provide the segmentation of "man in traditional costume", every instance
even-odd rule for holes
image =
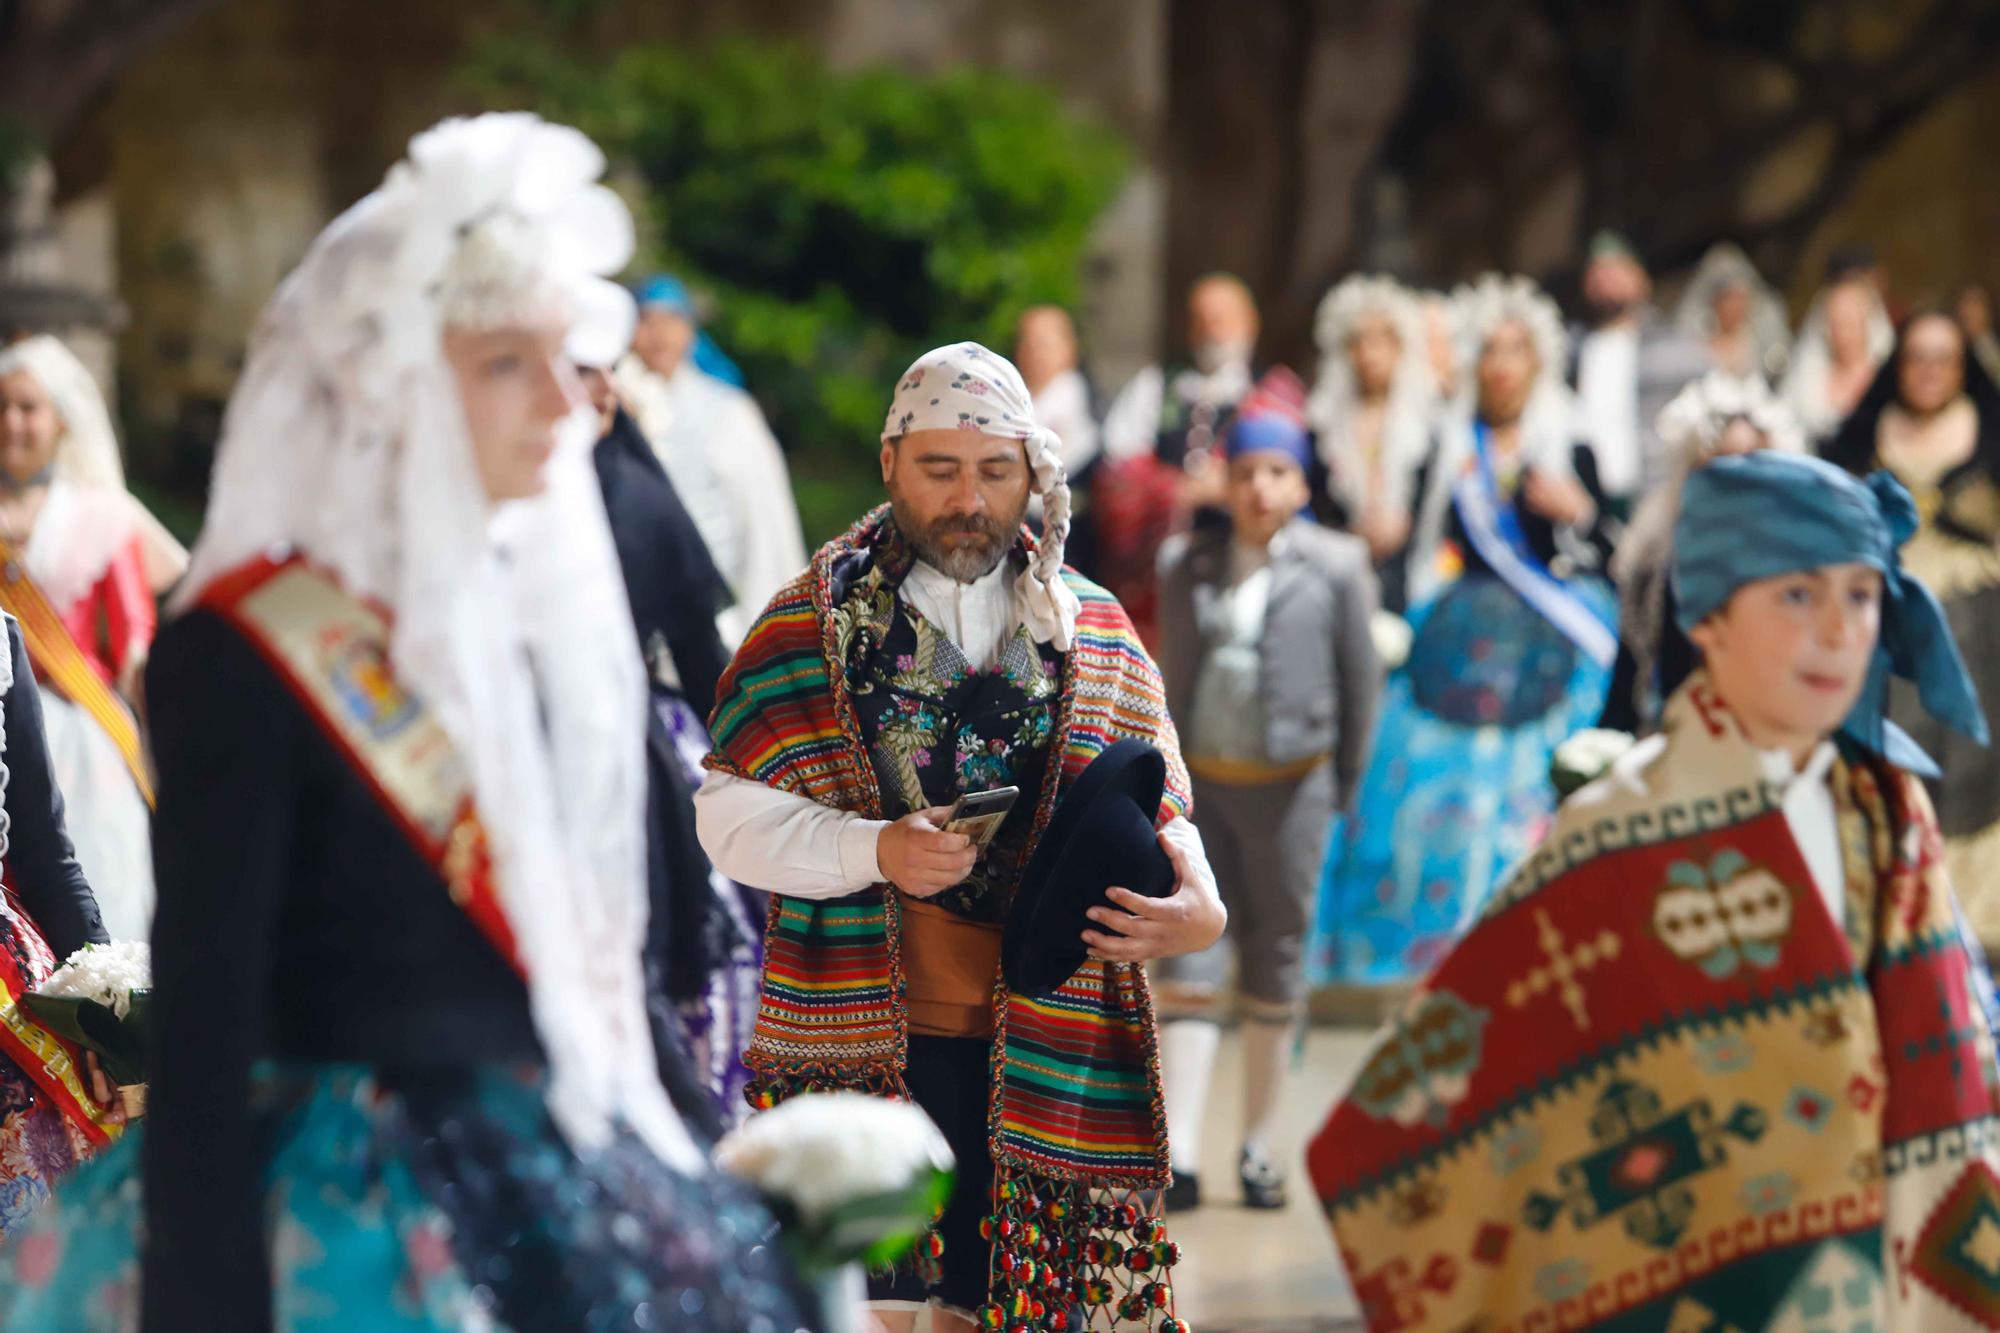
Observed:
[[[1713,461],[1687,478],[1674,549],[1677,613],[1704,660],[1668,705],[1663,728],[1564,805],[1551,836],[1392,1022],[1308,1156],[1371,1329],[1968,1329],[2000,1327],[2000,1115],[1991,1034],[1943,862],[1942,839],[1921,781],[1929,762],[1881,711],[1890,676],[1908,679],[1937,719],[1983,737],[1984,719],[1937,602],[1898,563],[1917,516],[1906,491],[1884,473],[1860,481],[1820,461],[1767,451]]]
[[[847,1087],[914,1099],[942,1126],[960,1169],[926,1272],[877,1276],[870,1291],[892,1328],[906,1328],[926,1302],[942,1306],[935,1328],[1078,1329],[1115,1311],[1172,1333],[1171,1246],[1141,1195],[1169,1180],[1154,1016],[1141,961],[1203,948],[1221,935],[1225,917],[1188,811],[1188,782],[1159,676],[1116,599],[1061,565],[1071,509],[1057,439],[1036,422],[1028,390],[1009,361],[974,343],[929,352],[899,381],[882,438],[881,465],[891,499],[821,550],[763,613],[726,673],[711,726],[717,745],[697,806],[701,840],[724,874],[774,893],[757,1030],[747,1057],[761,1105],[812,1087]],[[1167,781],[1152,822],[1176,869],[1174,891],[1158,901],[1113,888],[1082,937],[1093,955],[1050,995],[1028,996],[999,982],[1003,933],[1040,834],[1092,759],[1121,739],[1143,740],[1164,756]],[[956,797],[1009,786],[1022,793],[985,849],[939,827]],[[1022,525],[1031,494],[1041,496],[1047,525],[1039,542]]]
[[[1261,319],[1250,287],[1234,275],[1214,272],[1197,280],[1189,290],[1187,312],[1188,363],[1143,367],[1120,391],[1105,414],[1100,436],[1102,461],[1092,474],[1089,488],[1096,566],[1092,571],[1124,605],[1147,643],[1155,643],[1158,553],[1167,536],[1193,512],[1221,504],[1221,467],[1216,445],[1230,417],[1258,383],[1256,351]]]

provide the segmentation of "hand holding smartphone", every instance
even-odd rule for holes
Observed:
[[[968,794],[955,801],[943,826],[944,831],[964,835],[977,847],[986,847],[997,834],[1021,791],[1015,785],[988,791]]]

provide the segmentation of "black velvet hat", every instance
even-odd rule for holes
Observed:
[[[1165,786],[1166,762],[1160,752],[1141,740],[1122,740],[1098,754],[1059,801],[1022,878],[1003,940],[1003,970],[1009,989],[1026,996],[1048,995],[1068,980],[1088,956],[1081,934],[1086,929],[1109,930],[1085,916],[1090,907],[1110,904],[1105,890],[1116,885],[1155,899],[1172,894],[1176,879],[1173,864],[1156,839],[1155,822]]]

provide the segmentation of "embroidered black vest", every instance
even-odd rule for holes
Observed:
[[[1025,628],[1016,630],[991,669],[974,670],[961,649],[900,597],[878,645],[871,645],[852,673],[854,707],[881,792],[884,818],[893,819],[923,808],[948,805],[963,795],[1015,785],[1022,791],[995,838],[982,853],[967,880],[931,901],[973,921],[1004,921],[1023,870],[1036,806],[1046,775],[1058,701],[1061,658],[1054,650],[1036,645]]]

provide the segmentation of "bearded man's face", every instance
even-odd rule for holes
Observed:
[[[1022,440],[950,429],[915,430],[882,448],[883,474],[897,525],[920,559],[962,583],[970,583],[994,570],[1007,555],[1021,530],[1030,498],[1031,477]]]

